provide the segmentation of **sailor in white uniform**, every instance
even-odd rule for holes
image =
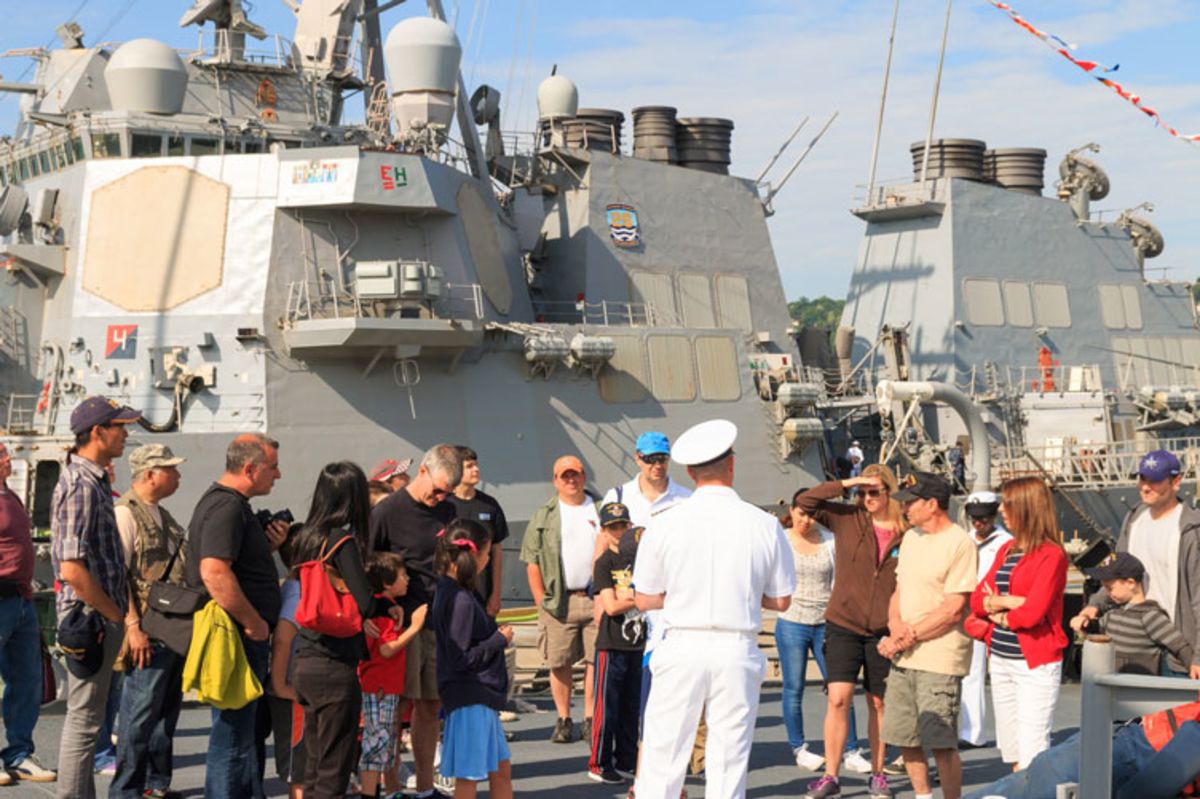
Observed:
[[[971,531],[978,548],[978,579],[982,580],[990,570],[999,549],[1013,537],[997,521],[1000,501],[998,496],[990,491],[978,491],[969,495],[964,507],[965,512],[971,524]],[[987,705],[986,695],[987,647],[983,642],[974,641],[970,673],[963,679],[959,731],[960,740],[977,748],[985,743],[984,731]]]
[[[634,791],[639,799],[679,799],[700,713],[705,711],[708,727],[705,795],[711,799],[731,799],[745,795],[748,762],[766,662],[757,645],[762,608],[785,610],[795,589],[795,570],[790,546],[776,518],[741,500],[733,489],[735,425],[727,420],[714,420],[694,426],[677,439],[671,451],[672,459],[684,466],[697,487],[693,496],[656,517],[641,540],[633,576],[637,607],[644,611],[661,608],[665,637],[651,661],[653,681],[645,717],[641,767]]]

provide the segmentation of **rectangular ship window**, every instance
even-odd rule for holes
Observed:
[[[996,279],[974,278],[963,279],[963,298],[968,324],[980,326],[1002,326],[1004,322],[1004,310],[1002,305],[1000,284]]]

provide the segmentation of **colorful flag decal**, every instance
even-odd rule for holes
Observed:
[[[1078,47],[1055,35],[1037,28],[1021,17],[1019,13],[1009,5],[998,0],[986,0],[993,6],[1007,15],[1013,22],[1040,39],[1056,52],[1087,73],[1111,73],[1119,70],[1119,63],[1107,68],[1098,62],[1074,58],[1069,51]],[[1093,75],[1097,81],[1137,108],[1174,137],[1193,143],[1200,143],[1200,134],[1193,135],[1181,134],[1174,128],[1166,124],[1154,109],[1142,103],[1140,95],[1132,92],[1114,80]]]

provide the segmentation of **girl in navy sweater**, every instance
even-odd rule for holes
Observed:
[[[437,685],[445,715],[441,775],[456,778],[454,799],[475,799],[478,782],[487,778],[492,799],[512,798],[510,754],[498,716],[506,701],[508,683],[504,653],[514,634],[509,625],[496,626],[476,593],[476,578],[487,567],[491,546],[490,535],[478,522],[460,519],[451,522],[438,536],[435,567],[440,575],[431,612],[437,644]]]

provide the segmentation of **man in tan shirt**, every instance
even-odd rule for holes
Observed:
[[[961,764],[956,747],[962,678],[970,671],[971,641],[961,629],[969,598],[976,584],[977,550],[969,535],[947,517],[951,485],[938,475],[914,472],[893,497],[902,503],[911,528],[901,543],[897,573],[897,587],[889,606],[889,635],[879,642],[880,653],[895,660],[886,687],[883,740],[901,748],[916,799],[932,798],[924,747],[932,750],[936,761],[945,799],[958,799],[961,791]]]

